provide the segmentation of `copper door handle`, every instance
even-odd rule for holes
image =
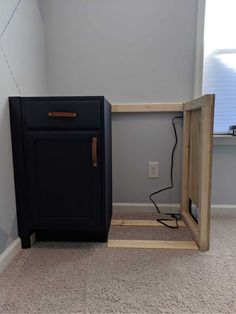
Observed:
[[[93,167],[97,167],[98,166],[97,161],[97,137],[93,137],[92,140],[92,163]]]
[[[48,112],[48,116],[51,117],[55,117],[70,118],[75,118],[77,114],[75,113],[77,112]]]

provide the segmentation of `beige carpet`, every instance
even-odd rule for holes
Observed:
[[[207,252],[175,250],[135,249],[107,249],[106,244],[82,243],[38,243],[31,249],[22,251],[0,277],[0,313],[128,313],[236,313],[236,213],[222,212],[222,214],[214,214],[212,221],[211,249]],[[113,227],[110,234],[111,238],[131,236],[132,238],[145,237],[149,239],[192,239],[187,229],[171,230],[163,228],[135,227],[131,232],[129,227]]]

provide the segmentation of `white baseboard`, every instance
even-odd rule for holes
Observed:
[[[232,204],[212,204],[211,207],[211,209],[235,209],[236,211],[236,205]]]
[[[216,215],[220,214],[223,215],[230,214],[234,214],[236,210],[236,205],[232,204],[214,204],[212,205],[211,206],[211,210],[212,214],[218,214]]]
[[[143,212],[143,211],[150,212],[154,212],[152,211],[156,209],[152,203],[113,203],[113,210],[116,211],[128,211]],[[158,203],[159,208],[163,213],[168,212],[179,212],[180,208],[180,204],[176,204]],[[236,205],[232,204],[211,204],[211,209],[216,211],[221,210],[219,211],[226,210],[236,210]]]
[[[19,237],[11,243],[0,255],[0,273],[6,268],[20,251],[21,249],[21,242]]]

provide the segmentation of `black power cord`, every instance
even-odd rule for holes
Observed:
[[[174,156],[177,144],[178,144],[178,138],[175,124],[175,120],[177,119],[181,119],[184,117],[182,116],[177,116],[172,119],[172,125],[174,130],[175,142],[172,150],[171,159],[171,164],[170,173],[171,185],[167,187],[161,189],[157,191],[150,194],[149,197],[151,201],[154,205],[156,209],[159,214],[162,214],[158,206],[152,197],[155,195],[167,190],[171,189],[174,187],[173,172],[174,160]],[[167,215],[171,217],[170,219],[156,219],[157,221],[167,227],[175,229],[179,227],[178,225],[178,221],[181,219],[181,215],[177,213],[168,213],[164,214]],[[173,226],[169,225],[162,220],[169,221],[167,220],[172,220],[174,217],[176,224],[176,226]]]

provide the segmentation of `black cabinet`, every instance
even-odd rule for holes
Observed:
[[[38,239],[49,239],[106,241],[109,228],[112,211],[111,148],[111,107],[104,97],[9,97],[13,152],[19,236],[20,236],[24,248],[30,247],[30,233],[35,232]]]

